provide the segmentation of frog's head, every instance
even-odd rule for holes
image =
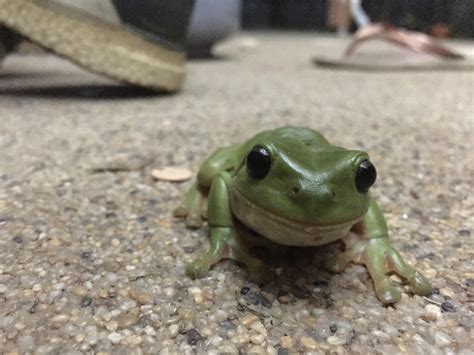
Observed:
[[[322,138],[307,140],[263,137],[248,150],[245,158],[235,175],[231,203],[234,214],[248,226],[266,237],[282,244],[293,245],[317,245],[341,238],[357,222],[362,219],[367,211],[369,203],[368,190],[376,180],[376,171],[366,152],[345,149],[331,145]]]

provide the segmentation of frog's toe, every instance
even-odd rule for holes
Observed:
[[[420,272],[416,270],[407,263],[406,263],[402,257],[395,249],[391,248],[391,249],[387,251],[387,262],[389,270],[394,272],[406,280],[406,281],[411,287],[412,293],[419,295],[429,295],[432,291],[430,283]]]
[[[201,260],[196,260],[196,261],[189,263],[186,267],[185,271],[187,276],[191,277],[193,279],[201,278],[205,276],[209,270],[211,266],[207,263],[206,263]]]
[[[347,264],[356,259],[360,251],[356,248],[352,248],[345,251],[335,255],[333,254],[329,255],[323,262],[323,266],[329,271],[334,273],[338,273],[343,271],[347,265]]]
[[[384,277],[379,281],[374,283],[375,290],[376,294],[380,301],[387,305],[392,304],[399,302],[401,298],[401,294],[399,290],[394,286],[388,277]]]
[[[430,295],[432,292],[432,288],[430,283],[427,278],[417,271],[415,271],[413,278],[409,281],[412,288],[413,293],[423,296]]]
[[[200,215],[198,214],[193,213],[189,213],[186,217],[185,224],[187,228],[194,229],[200,228],[202,226],[203,222]]]
[[[174,210],[174,216],[178,218],[182,218],[186,217],[189,211],[189,209],[185,206],[180,206]]]
[[[198,211],[191,210],[185,206],[181,206],[174,210],[174,216],[178,218],[185,218],[185,224],[187,228],[192,229],[196,229],[201,227],[203,223],[202,217]]]

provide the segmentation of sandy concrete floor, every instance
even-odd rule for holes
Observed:
[[[341,50],[343,42],[309,35],[283,34],[251,34],[259,43],[237,40],[220,47],[221,59],[194,61],[188,65],[188,78],[183,92],[174,96],[155,96],[145,91],[121,87],[84,72],[59,59],[47,56],[9,56],[0,72],[0,353],[74,354],[98,352],[128,354],[155,353],[292,353],[299,352],[472,354],[474,341],[473,292],[473,161],[474,77],[472,72],[364,73],[316,69],[310,62],[311,55]],[[372,283],[364,267],[351,264],[342,274],[331,275],[318,267],[322,250],[297,251],[285,261],[281,277],[262,288],[248,283],[245,270],[233,262],[221,262],[204,279],[193,281],[184,275],[184,266],[209,247],[206,230],[190,231],[171,216],[189,183],[155,182],[151,176],[152,168],[177,165],[196,171],[201,161],[216,147],[241,141],[259,131],[288,124],[314,127],[337,145],[368,150],[380,174],[373,193],[385,211],[394,244],[410,262],[431,279],[436,292],[428,298],[405,295],[397,306],[384,308],[374,295]],[[239,293],[245,285],[251,288],[244,296]]]

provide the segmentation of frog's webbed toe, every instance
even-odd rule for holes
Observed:
[[[410,286],[413,293],[420,295],[429,295],[432,291],[431,285],[427,278],[418,271],[405,262],[401,255],[390,244],[390,248],[386,252],[386,260],[389,272],[393,272],[397,274],[405,280]]]
[[[187,275],[194,280],[195,279],[204,277],[209,270],[211,266],[210,264],[205,262],[205,261],[200,260],[196,260],[187,265],[185,271],[186,275]]]
[[[388,237],[363,239],[355,243],[347,243],[350,245],[347,250],[326,260],[325,265],[330,271],[339,272],[351,261],[358,263],[365,264],[373,280],[376,294],[379,299],[385,304],[392,304],[397,302],[402,298],[399,289],[391,282],[390,275],[394,273],[400,276],[406,283],[410,285],[412,292],[419,295],[428,295],[431,291],[431,287],[429,281],[419,272],[406,263],[401,256],[392,245]]]
[[[374,284],[375,292],[377,296],[382,303],[387,305],[394,304],[400,301],[401,297],[401,293],[392,283],[392,281],[387,277],[385,277],[376,283],[374,279]]]

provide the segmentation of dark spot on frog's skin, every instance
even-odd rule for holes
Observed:
[[[337,325],[338,324],[331,324],[329,328],[332,334],[336,333],[338,328]]]
[[[456,308],[455,307],[451,302],[447,301],[446,301],[442,303],[441,306],[442,311],[447,312],[456,312]]]
[[[295,195],[299,193],[300,190],[299,187],[294,186],[292,190]]]

